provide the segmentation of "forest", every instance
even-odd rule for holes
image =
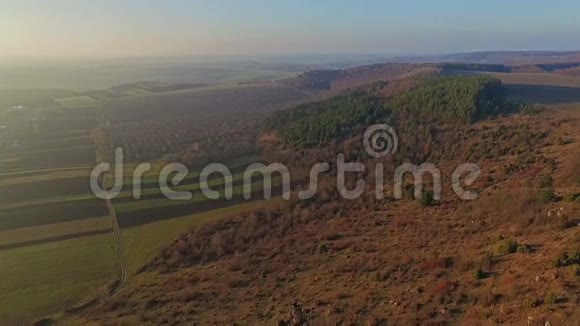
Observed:
[[[296,108],[277,112],[266,122],[266,130],[280,130],[280,135],[285,142],[297,147],[307,147],[316,144],[323,144],[340,135],[349,131],[357,125],[362,124],[369,125],[385,114],[382,99],[363,91],[354,91],[344,95],[338,96],[325,101],[302,105]]]
[[[405,92],[394,98],[390,104],[401,117],[417,119],[427,121],[452,122],[471,122],[511,110],[513,105],[507,101],[501,81],[493,77],[485,76],[456,76],[452,77],[434,77],[426,79],[415,89]]]
[[[357,90],[320,102],[302,105],[295,108],[276,112],[265,124],[266,131],[277,131],[282,141],[288,145],[301,148],[319,144],[325,144],[342,135],[347,135],[359,125],[369,125],[387,117],[396,118],[400,121],[412,121],[450,123],[468,123],[514,109],[514,105],[506,100],[501,81],[492,77],[482,76],[455,76],[451,77],[435,77],[423,78],[414,88],[405,91],[387,100],[368,90]]]

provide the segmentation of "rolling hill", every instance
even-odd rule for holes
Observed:
[[[201,323],[205,322],[295,325],[310,324],[363,323],[382,325],[393,319],[409,323],[470,323],[483,320],[493,323],[565,323],[580,318],[578,289],[580,188],[579,162],[580,109],[563,111],[557,106],[548,106],[542,111],[526,111],[522,105],[509,103],[510,89],[505,87],[506,98],[496,91],[503,85],[489,76],[426,78],[392,97],[381,97],[376,87],[364,88],[359,92],[372,92],[371,102],[384,101],[380,111],[371,111],[373,119],[337,119],[339,133],[325,133],[327,138],[303,143],[290,141],[304,133],[296,132],[279,138],[269,159],[287,162],[294,170],[308,167],[314,162],[329,162],[332,168],[320,178],[318,193],[309,200],[291,200],[278,207],[231,215],[179,235],[143,267],[119,293],[78,318],[78,322],[160,324],[177,318],[184,323]],[[457,164],[468,162],[477,164],[483,173],[470,188],[478,193],[477,201],[464,201],[455,196],[452,183],[444,183],[441,200],[426,196],[414,197],[413,182],[405,181],[403,199],[396,198],[391,184],[387,181],[380,200],[372,187],[373,173],[361,172],[347,176],[346,184],[354,187],[356,179],[368,181],[363,196],[353,200],[342,199],[337,189],[334,163],[337,153],[344,153],[347,161],[364,163],[371,172],[378,162],[386,166],[387,179],[392,178],[396,165],[407,162],[436,164],[447,181]],[[339,105],[353,95],[343,95],[281,113],[268,124],[268,132],[284,135],[286,128],[309,130],[313,127],[301,122],[305,114],[327,121],[328,114],[345,111],[343,117],[358,117],[360,105]],[[364,154],[361,133],[374,119],[388,122],[399,135],[400,151],[377,160]],[[427,193],[432,192],[434,179],[428,178],[423,183]],[[466,112],[477,119],[466,119]]]

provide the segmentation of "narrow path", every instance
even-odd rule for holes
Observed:
[[[107,199],[106,204],[110,215],[112,219],[113,231],[120,269],[120,275],[119,279],[109,291],[109,296],[112,296],[117,293],[120,288],[125,284],[127,277],[127,269],[119,225],[116,213],[110,199]],[[101,127],[106,129],[107,141],[109,149],[109,153],[113,154],[115,151],[112,140],[111,124],[107,117],[102,105],[100,106],[101,112]],[[110,161],[111,162],[115,161],[113,157]],[[102,181],[106,180],[104,176]],[[101,186],[103,188],[104,181]]]
[[[77,316],[95,307],[104,299],[114,297],[125,284],[128,276],[126,263],[119,225],[116,213],[110,199],[106,199],[106,204],[109,215],[112,221],[112,228],[120,271],[119,278],[110,286],[106,295],[101,298],[96,298],[87,302],[78,304],[75,306],[67,310],[64,315],[53,321],[53,323],[58,325],[65,324]],[[107,141],[110,154],[114,153],[114,149],[111,136],[110,124],[101,105],[102,116],[101,121],[101,128],[106,128],[107,134]],[[104,189],[105,180],[109,172],[103,174],[99,180],[102,189]]]
[[[113,228],[113,232],[118,259],[120,267],[120,273],[119,280],[115,284],[109,291],[109,296],[113,296],[125,283],[127,278],[127,270],[125,257],[123,248],[122,243],[120,230],[116,214],[114,209],[110,200],[107,200],[107,207],[109,211],[110,215],[112,219]]]

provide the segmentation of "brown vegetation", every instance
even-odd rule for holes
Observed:
[[[432,134],[435,150],[427,156],[434,162],[448,162],[449,167],[464,159],[480,164],[484,173],[475,187],[481,191],[479,200],[467,203],[459,201],[447,190],[439,205],[425,207],[408,200],[374,200],[372,194],[356,201],[339,200],[331,179],[314,200],[285,203],[284,207],[234,216],[183,234],[146,265],[126,289],[85,316],[86,320],[97,320],[103,323],[126,323],[214,322],[279,323],[285,325],[351,323],[380,324],[392,319],[409,323],[436,322],[476,322],[545,324],[576,320],[579,316],[578,271],[575,249],[579,246],[578,227],[573,222],[579,212],[577,206],[570,202],[543,203],[538,196],[539,189],[546,186],[546,175],[553,176],[555,193],[561,196],[579,189],[580,185],[560,186],[561,174],[573,173],[567,167],[576,156],[556,154],[580,151],[577,141],[556,142],[568,128],[552,129],[551,124],[575,125],[564,118],[541,116],[511,116],[467,126],[440,127]],[[348,147],[295,153],[304,159],[286,159],[295,162],[308,162],[351,147],[359,142],[355,139],[340,145]],[[402,128],[400,142],[413,144],[406,155],[423,146],[421,134]],[[570,138],[580,136],[580,129],[575,129]],[[352,154],[347,160],[357,160]]]

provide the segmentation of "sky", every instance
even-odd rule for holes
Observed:
[[[457,52],[500,50],[580,50],[580,0],[487,0],[483,1],[461,0],[391,0],[113,0],[0,0],[0,58],[39,57],[124,57],[149,56],[241,55],[304,54],[435,54]]]

